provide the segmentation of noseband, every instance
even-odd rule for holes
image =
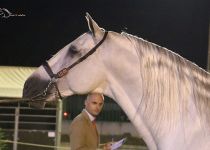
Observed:
[[[52,70],[47,61],[43,63],[43,66],[46,72],[47,72],[51,79],[48,85],[44,91],[42,95],[43,96],[45,96],[49,88],[52,84],[55,86],[56,92],[56,96],[57,94],[60,99],[63,99],[60,92],[56,82],[57,80],[57,79],[61,78],[67,74],[69,70],[76,66],[78,64],[83,61],[88,57],[94,53],[97,49],[105,40],[107,36],[108,32],[109,31],[105,31],[104,35],[100,42],[96,45],[86,54],[79,59],[75,62],[66,68],[61,69],[58,73],[54,74]]]

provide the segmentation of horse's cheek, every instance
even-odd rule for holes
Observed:
[[[71,91],[73,91],[75,93],[86,93],[90,92],[95,89],[96,89],[99,84],[100,84],[101,80],[101,74],[93,72],[89,72],[88,74],[86,73],[81,73],[78,75],[73,76],[73,74],[70,75],[68,79],[69,84]]]
[[[88,82],[87,81],[87,76],[86,78],[85,74],[79,74],[81,75],[76,75],[73,77],[74,76],[69,76],[68,79],[69,87],[71,91],[78,94],[78,93],[82,93],[80,94],[87,92],[89,92],[89,88],[90,86]]]

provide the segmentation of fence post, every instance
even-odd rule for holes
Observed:
[[[14,136],[13,140],[14,140],[13,146],[13,150],[17,150],[18,135],[19,121],[20,107],[20,103],[18,103],[18,105],[15,109],[15,123],[14,132]]]
[[[62,121],[62,114],[63,106],[62,101],[63,100],[59,99],[57,104],[56,117],[56,130],[55,145],[57,147],[59,147],[61,142],[61,135]],[[55,148],[55,150],[59,150],[59,148]]]

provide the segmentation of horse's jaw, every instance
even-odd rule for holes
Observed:
[[[72,87],[62,91],[61,93],[63,97],[64,96],[65,97],[75,95],[73,94],[81,95],[91,93],[103,93],[103,95],[106,88],[105,83],[102,83],[100,84],[96,87],[95,86],[86,88],[87,87],[82,88],[78,88],[74,87],[72,89]]]

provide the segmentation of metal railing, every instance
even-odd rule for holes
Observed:
[[[29,141],[20,140],[19,135],[21,133],[36,133],[36,137],[38,132],[41,133],[54,133],[54,137],[51,137],[51,144],[56,145],[53,147],[59,147],[61,139],[61,132],[62,110],[62,102],[59,100],[57,104],[57,107],[53,106],[48,106],[43,109],[33,109],[29,107],[28,108],[26,104],[15,103],[5,104],[0,104],[0,127],[4,132],[12,134],[13,139],[8,139],[7,137],[6,141],[13,141],[13,150],[17,150],[17,147],[18,143],[27,143],[28,146],[36,144],[32,142],[32,143],[27,142]],[[31,141],[33,141],[34,136],[33,138],[33,135]],[[26,139],[28,140],[28,136]]]
[[[19,130],[23,129],[24,130],[34,130],[51,131],[55,130],[56,122],[56,108],[50,107],[48,107],[42,110],[33,109],[25,106],[23,105],[18,106],[18,103],[17,106],[0,106],[0,128],[5,129],[13,129],[15,128],[15,124],[19,124],[18,125]]]

